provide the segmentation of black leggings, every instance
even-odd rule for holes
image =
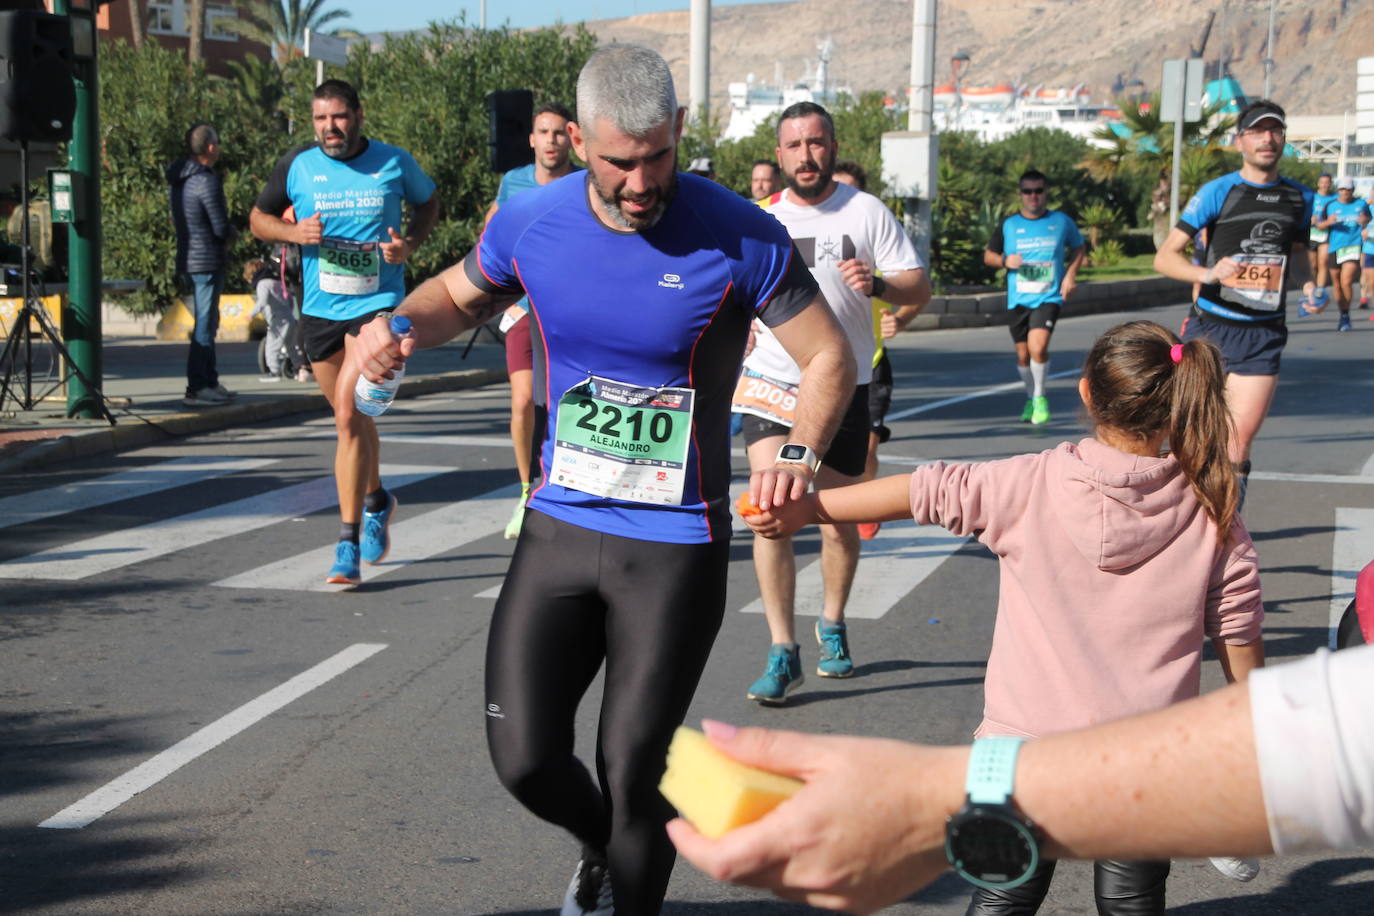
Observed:
[[[1165,887],[1170,868],[1170,861],[1119,861],[1103,860],[1094,863],[1094,887],[1098,916],[1162,916],[1165,912]],[[976,889],[965,916],[1031,916],[1037,912],[1049,889],[1056,863],[1046,860],[1025,884],[1010,890]]]
[[[617,916],[650,916],[659,912],[676,855],[663,827],[675,812],[657,791],[674,728],[682,723],[723,617],[729,542],[683,545],[629,539],[581,528],[529,510],[491,622],[485,669],[487,732],[490,752],[500,781],[531,812],[570,831],[585,844],[607,851]],[[574,754],[574,719],[577,707],[605,659],[606,675],[597,736],[597,784]]]

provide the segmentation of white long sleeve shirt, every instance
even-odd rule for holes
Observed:
[[[1333,653],[1325,650],[1299,662],[1255,670],[1249,679],[1254,735],[1269,828],[1274,850],[1281,854],[1374,846],[1374,644]]]

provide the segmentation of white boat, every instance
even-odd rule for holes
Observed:
[[[759,82],[753,73],[748,74],[746,81],[729,83],[727,88],[731,111],[730,118],[722,136],[722,140],[739,140],[752,136],[760,125],[796,102],[811,101],[826,107],[833,107],[842,95],[855,96],[849,87],[835,87],[830,85],[829,66],[834,43],[828,38],[817,43],[818,57],[812,68],[798,81],[790,85],[784,84],[779,64],[774,83]]]
[[[961,88],[956,92],[953,86],[943,86],[936,90],[935,124],[938,131],[970,131],[986,142],[993,142],[1025,129],[1039,127],[1059,129],[1090,141],[1098,128],[1121,117],[1115,106],[1094,104],[1083,85],[1068,87],[1038,87],[1007,91],[1011,87],[1003,86]]]

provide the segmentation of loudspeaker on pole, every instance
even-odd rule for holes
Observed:
[[[0,137],[20,141],[65,141],[71,139],[76,100],[73,78],[73,54],[70,21],[68,17],[30,10],[0,10]]]
[[[534,162],[534,155],[529,143],[529,136],[532,131],[533,93],[527,89],[499,90],[488,93],[490,166],[493,171],[503,172]]]

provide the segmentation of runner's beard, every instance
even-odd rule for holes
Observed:
[[[802,170],[815,171],[818,175],[815,185],[803,186],[798,183],[795,172],[791,174],[784,173],[784,178],[787,185],[795,194],[805,199],[813,199],[822,195],[830,186],[833,179],[833,163],[828,163],[823,167],[813,162],[807,162],[798,167],[798,171]]]
[[[677,190],[676,169],[674,168],[667,186],[656,190],[656,203],[649,209],[636,214],[627,213],[621,206],[621,201],[627,198],[617,194],[605,192],[593,176],[591,183],[603,211],[609,219],[619,226],[636,231],[642,231],[655,225],[663,215]]]

